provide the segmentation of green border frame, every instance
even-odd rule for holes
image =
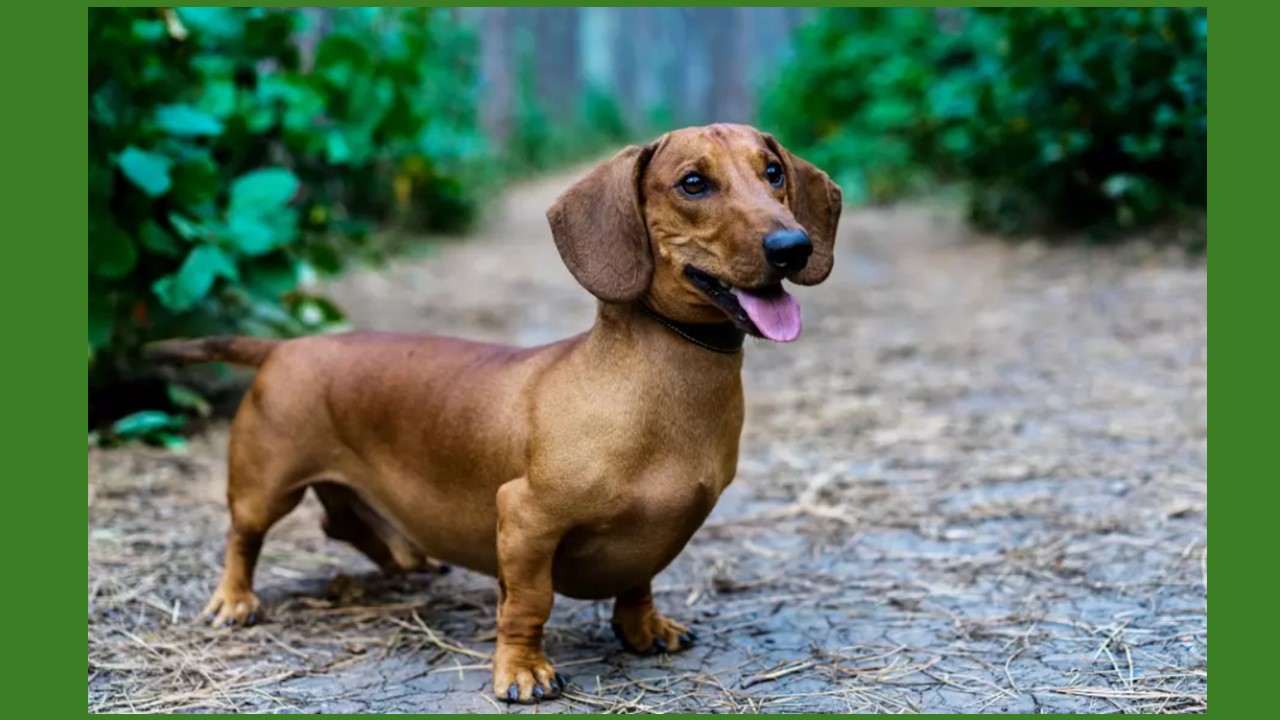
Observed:
[[[79,714],[84,707],[73,665],[80,648],[77,622],[80,575],[69,570],[87,561],[76,515],[69,512],[88,402],[79,359],[86,327],[87,211],[80,189],[87,186],[86,77],[87,6],[50,3],[14,3],[5,8],[0,57],[6,75],[4,204],[8,217],[3,273],[6,348],[5,437],[18,452],[6,468],[5,509],[8,664],[5,680],[11,712],[37,716]],[[1278,200],[1274,75],[1264,75],[1266,67],[1280,67],[1280,4],[1207,3],[1213,22],[1211,76],[1215,114],[1210,166],[1210,202],[1219,239],[1210,278],[1210,316],[1215,318],[1219,365],[1210,413],[1218,421],[1212,466],[1220,479],[1210,491],[1215,541],[1215,594],[1213,619],[1215,691],[1210,713],[1216,717],[1265,716],[1276,704],[1262,699],[1271,654],[1255,638],[1271,621],[1266,524],[1274,510],[1274,463],[1260,452],[1276,433],[1266,410],[1280,399],[1271,380],[1270,328],[1247,317],[1263,307],[1280,307],[1273,279],[1280,267],[1268,215]],[[268,5],[340,5],[322,2]]]

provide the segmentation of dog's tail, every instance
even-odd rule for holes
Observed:
[[[144,350],[144,357],[148,362],[163,363],[192,363],[223,362],[252,367],[260,367],[282,341],[240,336],[214,336],[198,339],[176,339],[160,341],[148,344]]]

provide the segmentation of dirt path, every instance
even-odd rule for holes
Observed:
[[[915,207],[847,213],[831,281],[799,292],[807,331],[795,346],[749,344],[745,375],[749,411],[739,476],[709,522],[657,584],[660,604],[699,630],[701,645],[675,657],[636,658],[621,652],[608,629],[606,605],[559,599],[549,628],[548,653],[575,682],[569,698],[548,710],[1082,712],[1205,709],[1206,278],[1203,264],[1170,252],[1007,245],[966,235],[946,208]],[[217,578],[226,519],[222,500],[225,428],[216,428],[181,455],[136,450],[89,453],[89,710],[100,711],[460,712],[492,710],[484,655],[492,650],[494,583],[464,571],[401,582],[376,578],[364,558],[323,537],[311,499],[269,537],[257,581],[272,621],[234,634],[189,625]],[[542,213],[569,178],[556,177],[513,191],[482,235],[385,271],[354,273],[333,289],[358,326],[437,332],[528,344],[554,339],[589,327],[594,308],[556,257]]]

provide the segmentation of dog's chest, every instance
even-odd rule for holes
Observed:
[[[664,569],[682,550],[707,517],[736,472],[739,424],[730,419],[720,427],[692,427],[670,422],[654,436],[655,441],[624,476],[612,479],[609,502],[602,503],[602,511],[580,526],[564,543],[563,553],[557,560],[557,589],[576,597],[606,597],[620,592]]]
[[[676,558],[712,510],[723,488],[732,478],[728,472],[691,474],[686,470],[663,465],[655,467],[629,483],[621,502],[614,504],[610,513],[599,516],[575,529],[562,543],[554,568],[556,590],[564,594],[581,598],[599,598],[615,596],[656,575]]]

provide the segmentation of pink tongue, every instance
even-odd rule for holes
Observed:
[[[781,289],[772,290],[763,295],[735,287],[734,292],[740,304],[762,335],[775,342],[790,342],[799,337],[802,327],[800,306],[793,296]]]

